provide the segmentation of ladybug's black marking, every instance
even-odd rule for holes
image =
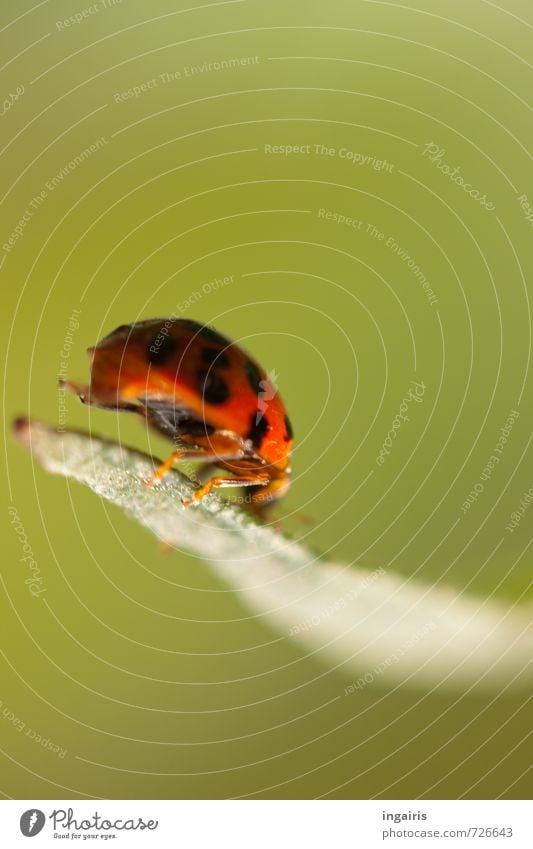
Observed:
[[[222,347],[226,347],[230,344],[228,339],[219,333],[215,330],[205,325],[204,325],[200,331],[199,336],[204,340],[218,345]]]
[[[158,366],[163,365],[176,354],[176,342],[169,336],[163,336],[159,332],[148,344],[146,353],[148,361],[151,365]]]
[[[197,321],[190,319],[178,319],[179,325],[184,328],[196,332],[200,331],[204,325]]]
[[[167,438],[178,439],[183,434],[190,436],[205,436],[214,432],[214,427],[202,420],[194,417],[189,410],[172,405],[165,402],[149,402],[147,406],[147,419],[150,425]]]
[[[230,395],[230,389],[225,381],[216,371],[212,369],[208,372],[202,369],[197,372],[197,375],[204,401],[211,405],[217,405],[222,404],[227,401]]]
[[[217,348],[204,348],[201,353],[202,360],[209,366],[213,365],[217,368],[227,368],[231,365],[228,356]]]
[[[270,425],[266,417],[255,411],[252,415],[251,422],[251,426],[246,438],[250,440],[255,448],[259,448],[268,430],[270,429]]]
[[[215,344],[223,348],[231,344],[229,340],[212,328],[199,322],[189,319],[181,319],[180,322],[183,327],[193,331],[196,337],[203,340],[203,341]]]
[[[285,415],[284,421],[286,432],[286,436],[284,437],[284,441],[290,441],[293,439],[294,435],[292,426],[290,421],[288,417],[286,416]]]
[[[245,369],[249,384],[255,394],[259,394],[261,392],[262,388],[261,384],[263,379],[260,371],[257,365],[251,360],[246,360]]]

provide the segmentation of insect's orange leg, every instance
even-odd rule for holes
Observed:
[[[271,507],[278,499],[285,495],[290,485],[290,479],[289,475],[284,475],[280,477],[272,479],[267,485],[253,493],[251,497],[250,506],[252,512],[261,515],[266,509]]]
[[[232,477],[216,476],[212,478],[204,485],[195,491],[191,499],[187,499],[183,500],[183,505],[187,507],[198,503],[216,487],[232,487],[255,486],[267,486],[269,478],[268,473],[258,470],[254,473],[244,474],[242,476]]]
[[[195,437],[184,434],[180,436],[180,440],[185,443],[184,447],[176,449],[156,470],[147,484],[151,486],[163,477],[171,468],[174,462],[182,460],[201,460],[217,462],[218,460],[240,458],[243,454],[243,449],[241,443],[229,436],[213,434],[212,436],[205,436]]]
[[[156,469],[151,478],[145,481],[145,485],[148,487],[152,486],[160,480],[171,468],[175,461],[180,459],[184,459],[184,452],[178,449],[176,451],[172,452],[162,464]]]

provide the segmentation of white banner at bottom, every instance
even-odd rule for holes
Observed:
[[[197,849],[279,849],[290,846],[317,849],[335,845],[347,849],[382,847],[480,847],[508,849],[531,849],[533,845],[533,805],[527,801],[430,801],[426,802],[345,800],[317,801],[261,800],[194,801],[174,800],[102,800],[94,801],[0,800],[0,823],[1,845],[6,847],[29,846],[28,841],[35,839],[34,847],[69,845],[115,846],[119,849],[131,847],[193,847]]]

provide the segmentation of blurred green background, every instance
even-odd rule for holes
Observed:
[[[343,670],[328,671],[287,638],[275,634],[198,560],[179,551],[163,557],[151,536],[90,492],[44,473],[10,437],[9,421],[21,413],[55,423],[60,417],[59,372],[84,382],[89,372],[85,349],[119,324],[176,313],[208,323],[241,342],[277,379],[296,433],[293,487],[279,511],[288,530],[335,558],[516,605],[530,592],[532,506],[508,529],[533,481],[530,446],[532,413],[530,284],[533,255],[531,164],[531,4],[524,2],[413,2],[237,0],[206,4],[101,0],[96,3],[49,1],[32,8],[28,2],[2,4],[1,262],[7,500],[2,564],[1,793],[13,798],[352,797],[521,797],[530,795],[527,694],[423,693],[387,684],[386,674],[359,694],[343,698]],[[164,457],[169,447],[133,419],[86,408],[69,397],[66,426],[88,428]],[[24,533],[42,577],[42,594],[32,598],[15,526]],[[382,464],[376,461],[413,380],[425,386],[420,403],[412,399]]]

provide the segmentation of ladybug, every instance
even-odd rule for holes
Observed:
[[[246,499],[252,511],[259,514],[286,493],[290,482],[290,455],[293,442],[293,432],[282,401],[272,381],[263,369],[238,345],[209,326],[193,320],[173,317],[147,320],[120,326],[87,351],[91,357],[90,386],[84,387],[69,381],[62,381],[63,388],[76,394],[83,403],[104,409],[132,411],[142,415],[149,426],[175,443],[176,448],[155,472],[150,484],[157,482],[179,460],[199,460],[204,469],[215,465],[231,475],[216,475],[199,487],[183,505],[198,504],[213,488],[233,486],[250,487],[250,494]]]

